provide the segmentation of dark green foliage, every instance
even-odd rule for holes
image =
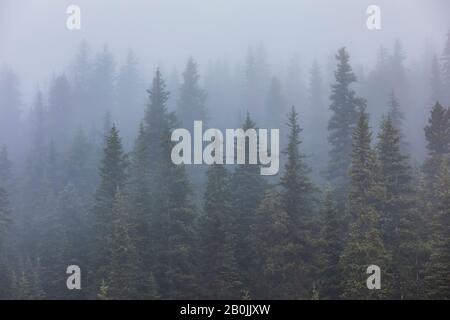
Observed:
[[[345,193],[348,187],[349,182],[347,173],[351,161],[352,143],[352,134],[356,126],[358,115],[358,110],[365,105],[365,101],[357,96],[351,88],[352,83],[356,82],[356,77],[353,72],[349,61],[350,57],[345,48],[341,48],[336,56],[338,63],[335,73],[336,82],[332,86],[331,102],[330,109],[333,113],[329,121],[328,126],[329,133],[328,140],[331,145],[331,149],[329,153],[330,159],[328,170],[328,177],[336,187],[335,195],[340,202],[345,198]],[[337,204],[342,207],[342,203]]]
[[[110,261],[107,267],[107,279],[106,284],[108,287],[107,296],[111,299],[135,299],[139,298],[139,285],[141,281],[139,270],[141,262],[137,251],[132,239],[132,234],[134,230],[126,198],[118,188],[114,199],[112,211],[112,230],[110,246]]]
[[[191,199],[191,190],[184,166],[173,164],[170,157],[173,143],[170,139],[170,130],[165,130],[161,137],[161,157],[158,163],[156,182],[157,187],[154,193],[151,233],[152,245],[152,269],[161,298],[168,298],[175,299],[195,297],[196,290],[195,267],[195,211]],[[172,128],[175,123],[167,122],[168,127]]]
[[[434,299],[450,299],[450,271],[449,267],[450,263],[450,170],[448,160],[444,160],[441,164],[437,179],[433,189],[436,195],[436,203],[433,207],[431,245],[431,254],[430,259],[427,265],[425,281],[426,287],[426,293],[429,298]]]
[[[251,274],[254,267],[254,249],[251,243],[251,226],[255,224],[256,215],[256,211],[264,195],[267,186],[265,181],[260,174],[260,166],[257,164],[249,164],[247,159],[245,164],[241,164],[237,166],[231,178],[232,202],[232,214],[235,222],[231,232],[236,236],[236,257],[241,277],[241,281],[244,287],[248,288]],[[242,127],[243,130],[251,129],[255,129],[255,124],[251,119],[248,113],[246,119]],[[248,160],[249,149],[246,146],[245,155]]]
[[[94,249],[92,257],[96,271],[96,284],[100,285],[100,281],[107,276],[105,268],[110,263],[111,251],[111,240],[113,216],[113,210],[114,197],[118,189],[124,191],[126,182],[126,171],[128,163],[127,158],[122,149],[122,146],[118,131],[114,125],[111,129],[110,134],[107,138],[103,157],[100,168],[100,184],[96,192],[96,196],[93,214],[94,214],[93,227],[92,233],[93,237],[92,242]]]
[[[296,264],[301,269],[297,271],[300,277],[295,289],[290,293],[297,298],[309,298],[312,291],[315,261],[314,252],[314,243],[313,239],[315,226],[313,218],[314,206],[314,194],[316,190],[310,180],[309,175],[310,169],[305,165],[304,156],[299,150],[301,129],[298,122],[298,115],[293,106],[288,116],[288,122],[289,134],[287,147],[285,151],[287,158],[283,174],[280,181],[282,208],[288,216],[289,223],[288,224],[289,239],[296,248],[292,263]]]
[[[359,120],[353,135],[353,146],[350,171],[350,186],[347,205],[350,224],[348,239],[340,259],[340,267],[342,271],[342,292],[341,297],[345,299],[380,299],[390,297],[390,257],[383,244],[379,223],[380,215],[378,208],[383,189],[379,176],[379,166],[376,161],[375,155],[371,147],[371,135],[369,128],[367,115],[361,111]],[[368,290],[366,286],[366,269],[371,265],[376,265],[381,268],[382,280],[381,290]]]
[[[415,201],[416,194],[413,185],[412,171],[408,162],[408,158],[400,152],[400,135],[390,118],[383,120],[378,138],[379,140],[377,147],[379,164],[380,168],[379,172],[383,188],[380,216],[381,234],[386,247],[392,256],[394,284],[393,285],[393,297],[399,299],[408,299],[417,298],[420,287],[419,278],[420,266],[420,225],[423,224],[417,211],[417,205]]]
[[[327,190],[323,204],[322,215],[321,246],[322,257],[319,278],[319,287],[320,297],[323,299],[332,299],[334,300],[339,298],[341,290],[340,286],[341,284],[339,264],[340,255],[343,248],[342,229],[342,218],[337,209],[332,197],[331,190]]]
[[[204,215],[200,218],[199,241],[199,256],[201,277],[200,280],[201,296],[208,299],[236,299],[241,297],[241,284],[235,255],[236,247],[236,238],[232,231],[232,227],[234,223],[232,212],[231,201],[230,177],[227,171],[223,165],[214,164],[207,170],[207,181],[206,190],[204,198]]]

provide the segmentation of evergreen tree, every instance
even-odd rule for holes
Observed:
[[[404,113],[401,111],[400,104],[394,90],[392,90],[389,96],[388,105],[389,109],[388,110],[388,115],[390,119],[392,126],[397,130],[400,137],[400,147],[402,152],[406,152],[408,148],[408,143],[407,143],[403,133],[403,123],[405,119]]]
[[[167,111],[167,107],[166,105],[169,98],[169,92],[167,92],[165,82],[159,69],[157,69],[153,80],[152,87],[148,92],[149,96],[149,100],[145,114],[144,130],[146,135],[145,139],[147,142],[147,157],[148,177],[150,180],[154,180],[157,172],[158,163],[163,155],[162,152],[162,140],[163,136],[169,129],[170,122],[173,122],[174,114]]]
[[[362,110],[353,137],[353,147],[351,155],[350,180],[350,185],[348,197],[348,213],[351,223],[347,242],[340,259],[340,267],[342,271],[342,292],[341,297],[345,299],[382,299],[390,296],[390,257],[383,244],[379,223],[380,215],[378,210],[380,197],[382,192],[382,186],[379,180],[379,170],[374,153],[371,147],[371,134],[369,130],[368,117]],[[382,286],[380,290],[369,290],[366,286],[366,270],[371,265],[380,266]]]
[[[421,223],[416,207],[411,169],[408,163],[408,158],[400,152],[400,135],[390,117],[382,121],[377,148],[380,168],[379,174],[384,188],[381,206],[380,217],[381,233],[386,249],[392,254],[393,274],[394,285],[393,297],[400,299],[406,299],[417,298],[419,286],[418,277],[420,265],[420,248],[419,227]]]
[[[136,233],[132,236],[135,240],[135,244],[143,262],[147,267],[150,263],[150,250],[148,250],[148,244],[150,241],[150,229],[152,206],[151,198],[152,194],[150,189],[151,185],[147,166],[149,152],[146,137],[146,133],[143,124],[141,124],[138,136],[136,139],[134,148],[131,156],[130,171],[129,196],[131,203],[130,205],[133,212],[134,223],[136,227]]]
[[[298,248],[293,257],[293,262],[303,269],[297,271],[302,275],[292,293],[293,297],[309,297],[312,291],[312,281],[314,274],[315,258],[313,254],[314,250],[313,238],[314,234],[313,214],[315,201],[314,194],[316,190],[308,176],[310,171],[304,161],[304,155],[299,150],[301,129],[298,122],[298,114],[293,106],[288,116],[288,126],[290,130],[287,147],[285,153],[287,157],[284,173],[280,179],[281,197],[283,208],[287,215],[289,220],[289,235],[293,244]]]
[[[140,279],[140,266],[141,262],[136,248],[132,238],[132,234],[134,230],[130,213],[126,197],[121,192],[119,187],[114,198],[112,213],[112,230],[110,246],[111,255],[109,264],[107,268],[107,272],[108,278],[107,282],[108,288],[108,297],[111,299],[136,299],[140,297],[139,292],[140,283],[144,279]]]
[[[293,223],[288,215],[284,210],[280,194],[274,190],[267,192],[256,213],[256,220],[252,228],[252,241],[255,251],[256,268],[252,270],[252,289],[250,296],[256,299],[293,299],[306,298],[308,294],[299,290],[299,286],[305,282],[305,274],[302,266],[298,264],[297,256],[299,251],[303,249],[298,245],[293,238],[292,233]]]
[[[168,121],[166,130],[162,132],[160,149],[161,156],[157,164],[156,186],[153,201],[151,232],[152,254],[152,269],[161,299],[172,299],[191,298],[196,296],[195,259],[195,210],[191,198],[190,184],[183,165],[176,166],[171,159],[171,151],[174,144],[170,138],[171,130],[178,124]]]
[[[206,190],[204,198],[204,213],[200,221],[200,241],[199,252],[201,279],[201,293],[203,297],[210,299],[235,299],[240,298],[241,283],[239,279],[239,273],[235,256],[236,244],[236,240],[232,232],[233,218],[231,210],[231,194],[229,174],[223,165],[215,164],[207,170],[207,181]]]
[[[436,194],[437,203],[433,206],[434,212],[432,219],[432,231],[431,254],[430,259],[427,265],[426,275],[425,279],[427,296],[432,299],[450,299],[450,271],[449,267],[450,263],[450,168],[447,160],[441,162],[437,180],[434,186],[434,191]]]
[[[337,69],[335,73],[336,82],[332,86],[331,102],[330,109],[333,113],[329,121],[328,126],[329,133],[328,140],[331,145],[328,173],[329,178],[336,188],[335,194],[338,201],[338,206],[342,207],[348,185],[348,171],[352,148],[352,134],[356,125],[358,109],[364,106],[365,102],[363,99],[356,97],[355,92],[349,87],[356,81],[356,77],[353,72],[349,62],[349,55],[345,48],[341,48],[335,57],[338,62]]]
[[[429,156],[424,165],[424,171],[426,175],[426,178],[429,184],[433,184],[434,179],[439,171],[440,163],[442,156],[450,152],[450,116],[447,110],[438,103],[436,103],[431,111],[431,115],[425,128],[425,136],[427,143],[426,147],[427,147]]]
[[[110,262],[111,252],[111,237],[113,225],[113,209],[114,197],[118,189],[124,190],[127,178],[126,171],[128,163],[127,158],[123,151],[121,141],[118,131],[114,125],[110,131],[110,133],[106,140],[103,157],[100,168],[100,184],[96,192],[94,209],[93,234],[93,248],[92,255],[95,272],[95,287],[98,288],[101,280],[107,277],[106,269]]]
[[[321,231],[322,251],[320,277],[320,284],[319,288],[321,298],[334,300],[339,298],[341,290],[340,286],[341,282],[339,264],[340,254],[343,248],[342,234],[341,230],[342,226],[342,220],[337,209],[332,197],[331,190],[327,190],[324,200],[322,212],[323,227]]]
[[[183,76],[183,82],[180,89],[180,94],[178,102],[178,106],[177,115],[178,117],[186,128],[192,128],[194,121],[207,121],[208,115],[205,105],[206,94],[202,88],[200,88],[199,80],[200,76],[199,76],[196,63],[192,57],[188,61]]]
[[[260,174],[260,166],[257,164],[248,164],[249,155],[248,140],[246,138],[246,148],[245,153],[246,163],[237,166],[231,178],[232,202],[232,214],[234,218],[234,224],[231,232],[236,235],[236,257],[241,275],[241,281],[245,288],[249,288],[251,274],[254,267],[254,251],[250,239],[251,235],[250,228],[255,222],[255,214],[265,193],[267,187],[266,182]],[[255,124],[251,119],[248,112],[247,116],[242,128],[245,131],[249,129],[255,129]]]
[[[95,193],[95,187],[98,183],[97,172],[97,156],[96,147],[87,138],[83,129],[78,129],[68,150],[64,164],[64,171],[62,179],[63,185],[72,185],[83,198],[85,203],[90,204],[94,198],[93,194]]]

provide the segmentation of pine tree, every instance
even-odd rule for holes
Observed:
[[[98,183],[97,170],[97,156],[96,147],[87,138],[83,129],[79,128],[77,131],[67,153],[64,165],[64,172],[62,180],[63,185],[72,185],[83,198],[85,203],[91,203],[93,199],[93,195],[95,192],[95,187]]]
[[[295,258],[301,249],[292,237],[292,222],[288,214],[284,211],[281,197],[279,193],[273,190],[267,192],[260,205],[256,213],[256,220],[252,227],[252,243],[256,252],[255,256],[256,266],[252,271],[251,277],[252,281],[252,286],[251,297],[257,299],[292,299],[305,298],[304,292],[299,293],[298,285],[304,283],[304,271],[302,267]]]
[[[223,165],[215,164],[207,170],[207,179],[206,190],[204,198],[204,213],[200,221],[200,239],[199,248],[201,277],[200,281],[201,293],[203,297],[210,299],[236,299],[240,298],[241,284],[239,277],[235,255],[236,245],[236,239],[232,232],[233,218],[231,210],[231,194],[229,174]]]
[[[404,113],[401,111],[400,104],[394,90],[392,90],[389,96],[388,103],[388,116],[393,126],[398,132],[400,136],[400,148],[402,152],[406,152],[408,149],[408,143],[403,133],[403,123],[405,119]]]
[[[178,117],[186,128],[191,128],[194,121],[202,121],[204,122],[208,120],[208,114],[205,105],[206,94],[202,88],[200,88],[199,79],[200,77],[197,70],[197,64],[191,56],[188,61],[183,76],[183,82],[180,89],[180,96],[178,102],[178,106],[177,115]]]
[[[284,172],[280,180],[281,194],[281,199],[284,210],[288,216],[290,222],[289,227],[289,233],[293,243],[299,248],[294,257],[294,263],[303,268],[301,271],[302,277],[292,293],[296,297],[309,297],[312,291],[312,280],[315,262],[315,258],[313,254],[314,249],[314,245],[312,240],[314,227],[313,215],[315,198],[314,194],[316,190],[308,176],[310,171],[304,161],[304,155],[299,150],[301,129],[298,122],[298,114],[293,106],[288,116],[288,126],[290,130],[287,147],[285,153],[287,157]]]
[[[148,244],[150,241],[150,229],[152,206],[152,201],[151,185],[147,167],[149,154],[145,130],[143,124],[141,124],[139,131],[131,157],[130,170],[129,197],[131,201],[130,205],[133,212],[133,217],[136,228],[136,234],[132,236],[135,240],[137,249],[143,261],[144,265],[148,266],[150,263],[150,250],[148,250]]]
[[[374,153],[371,147],[371,134],[369,130],[368,117],[362,110],[353,137],[353,147],[351,155],[350,178],[350,185],[348,197],[348,215],[351,222],[347,242],[340,259],[340,267],[342,271],[342,292],[341,297],[345,299],[382,299],[390,296],[390,257],[383,245],[379,224],[379,213],[378,208],[382,187],[378,177],[379,170]],[[380,290],[369,290],[366,286],[366,269],[371,265],[376,265],[380,267],[382,285]]]
[[[400,146],[400,134],[389,117],[382,121],[377,148],[378,159],[380,167],[379,176],[382,182],[384,191],[382,199],[380,215],[381,235],[386,248],[392,255],[394,287],[393,285],[393,297],[400,299],[418,298],[419,281],[418,276],[421,266],[419,263],[420,249],[419,227],[421,223],[416,207],[411,169],[408,163],[408,158],[401,153]]]
[[[245,163],[237,166],[231,178],[232,202],[232,214],[235,222],[231,232],[236,235],[236,257],[241,275],[241,281],[244,287],[248,288],[250,284],[250,276],[252,272],[254,261],[254,252],[250,238],[250,228],[255,222],[255,215],[261,201],[264,196],[267,185],[265,181],[260,174],[260,165]],[[245,131],[249,129],[255,129],[255,124],[250,117],[248,112],[247,116],[242,128]],[[245,154],[247,160],[249,154],[248,141],[247,139]]]
[[[441,164],[440,169],[438,173],[438,177],[433,190],[436,194],[437,203],[433,206],[434,212],[432,219],[432,231],[431,254],[427,267],[425,280],[427,296],[432,299],[450,299],[450,271],[448,266],[450,265],[450,170],[448,160],[444,160]]]
[[[329,154],[330,160],[328,170],[328,176],[336,188],[335,194],[338,201],[338,206],[342,207],[348,185],[348,168],[349,168],[352,146],[352,134],[356,125],[358,109],[365,105],[365,101],[355,95],[355,93],[350,87],[352,83],[356,82],[356,77],[353,72],[349,62],[349,55],[345,48],[341,48],[335,57],[338,62],[337,69],[335,72],[336,83],[332,85],[332,93],[330,97],[331,101],[330,109],[333,113],[329,121],[328,126],[329,133],[328,140],[332,147]]]
[[[101,181],[96,193],[94,209],[93,234],[93,247],[92,256],[94,265],[92,266],[96,271],[94,276],[96,280],[95,285],[98,289],[101,279],[106,279],[106,268],[110,262],[111,252],[111,241],[114,197],[118,189],[124,190],[127,178],[126,174],[127,164],[127,158],[122,149],[121,141],[118,131],[114,125],[111,129],[110,134],[107,138],[103,157],[100,168],[100,175]]]
[[[152,248],[152,269],[161,299],[172,299],[191,298],[196,296],[195,259],[195,209],[192,203],[190,184],[183,165],[177,166],[171,162],[171,152],[173,144],[170,138],[171,129],[166,129],[161,135],[161,156],[157,164],[156,186],[153,203],[151,232]],[[172,128],[177,124],[169,121],[167,127]]]
[[[139,288],[141,281],[140,266],[141,262],[136,248],[132,238],[132,234],[134,229],[126,197],[123,194],[118,187],[114,199],[112,213],[112,229],[110,247],[110,261],[107,267],[107,275],[108,297],[111,299],[135,299],[139,298]]]
[[[432,184],[436,176],[439,169],[442,156],[450,152],[450,116],[446,109],[442,107],[440,103],[436,103],[431,111],[431,115],[425,128],[425,135],[429,157],[424,164],[424,170],[428,183]]]
[[[167,107],[166,105],[169,98],[169,92],[167,92],[165,82],[159,69],[157,69],[153,80],[152,87],[148,92],[149,96],[148,104],[145,113],[145,117],[144,130],[146,135],[145,139],[147,142],[147,163],[148,177],[150,180],[154,180],[157,173],[157,169],[158,163],[163,155],[161,148],[163,134],[169,130],[170,123],[173,122],[174,114],[167,111]]]
[[[321,298],[326,299],[338,299],[340,295],[341,290],[340,286],[341,282],[339,265],[339,260],[343,245],[341,227],[342,229],[342,220],[337,209],[332,197],[331,190],[327,189],[323,204],[322,214],[323,226],[321,232],[322,257],[320,275],[320,283],[319,290]]]

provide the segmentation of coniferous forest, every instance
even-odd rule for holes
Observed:
[[[327,60],[303,61],[300,55],[286,61],[271,58],[263,42],[243,49],[239,64],[226,60],[198,61],[194,55],[185,57],[182,64],[172,68],[162,63],[150,68],[138,54],[130,49],[123,60],[116,57],[112,46],[84,40],[69,58],[66,69],[56,73],[49,66],[49,81],[34,85],[30,100],[21,85],[26,78],[5,62],[0,72],[0,299],[307,299],[450,299],[450,33],[443,29],[437,49],[431,47],[416,60],[411,61],[401,39],[379,48],[371,68],[363,68],[348,47],[336,47]],[[201,120],[206,128],[280,128],[280,170],[276,176],[262,176],[259,164],[175,165],[171,159],[171,132],[178,127],[191,130],[195,120]],[[381,287],[376,290],[367,289],[368,267],[375,265],[381,270]],[[68,266],[78,266],[81,273],[81,290],[68,290]]]

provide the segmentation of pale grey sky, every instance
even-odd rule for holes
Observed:
[[[450,1],[446,0],[228,0],[6,0],[0,0],[0,62],[12,66],[20,76],[25,91],[30,91],[54,73],[61,72],[71,60],[81,40],[85,38],[96,51],[106,42],[120,62],[128,48],[132,48],[148,68],[152,68],[160,62],[169,67],[174,64],[183,65],[188,56],[193,55],[203,66],[208,59],[226,58],[236,63],[242,60],[249,46],[263,42],[271,59],[284,62],[297,52],[308,64],[314,56],[324,59],[332,52],[344,45],[348,47],[356,63],[372,64],[380,43],[390,48],[396,38],[401,38],[408,56],[413,59],[423,53],[425,39],[431,39],[439,48],[450,25]],[[66,29],[66,8],[71,4],[80,5],[82,12],[82,31],[70,31]],[[380,5],[382,12],[382,31],[369,31],[366,27],[366,8],[371,4]]]

